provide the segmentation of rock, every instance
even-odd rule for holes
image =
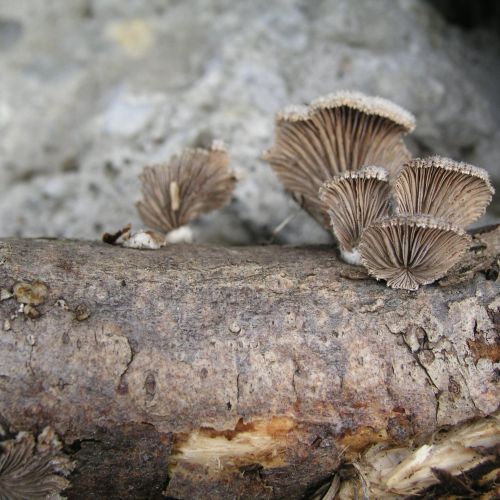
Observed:
[[[495,183],[500,184],[500,99],[497,89],[499,40],[493,32],[479,27],[465,31],[448,23],[429,3],[413,0],[282,2],[231,2],[227,0],[197,0],[190,2],[132,2],[83,0],[42,2],[35,7],[29,0],[20,0],[4,4],[0,21],[0,66],[2,73],[0,113],[0,236],[12,235],[99,238],[103,232],[129,223],[142,227],[133,203],[139,198],[138,174],[143,165],[161,162],[187,145],[203,145],[217,137],[227,142],[240,180],[233,202],[222,211],[204,217],[193,226],[196,241],[236,243],[264,242],[311,243],[330,242],[330,236],[288,199],[268,165],[260,159],[261,152],[272,144],[274,113],[287,104],[303,102],[337,89],[351,88],[388,97],[417,115],[418,126],[408,145],[415,154],[440,153],[489,169]],[[277,236],[272,231],[293,212],[299,213]],[[500,216],[499,202],[491,210],[490,221]]]

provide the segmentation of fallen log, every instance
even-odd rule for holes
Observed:
[[[63,495],[74,498],[302,498],[328,483],[342,464],[354,463],[375,446],[414,447],[445,426],[455,427],[493,414],[498,406],[500,303],[498,273],[500,227],[478,233],[468,257],[439,283],[411,292],[395,291],[368,277],[362,270],[340,262],[331,248],[250,247],[236,248],[172,245],[157,251],[141,251],[82,241],[0,239],[0,434],[13,450],[17,431],[43,436],[25,447],[38,460],[49,449],[71,461]]]

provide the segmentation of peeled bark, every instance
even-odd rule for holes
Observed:
[[[0,327],[0,422],[6,430],[39,433],[46,425],[55,430],[65,445],[64,452],[76,463],[64,495],[70,498],[162,498],[162,493],[175,498],[301,498],[329,479],[342,462],[351,461],[376,442],[404,446],[412,439],[423,439],[438,429],[492,414],[498,407],[500,301],[498,275],[499,227],[476,235],[471,253],[442,281],[414,292],[395,291],[372,279],[361,270],[338,261],[333,249],[276,247],[220,248],[174,244],[158,251],[141,251],[88,242],[8,239],[0,240]]]

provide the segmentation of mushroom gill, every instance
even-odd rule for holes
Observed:
[[[15,439],[10,439],[0,442],[0,499],[42,499],[50,497],[59,498],[58,493],[69,486],[69,482],[64,476],[69,474],[73,469],[75,464],[71,462],[68,458],[60,453],[62,445],[51,428],[46,427],[38,437],[37,443],[32,434],[25,432],[18,433]]]
[[[417,290],[419,286],[431,283],[445,275],[448,270],[457,262],[470,245],[471,238],[462,229],[429,216],[400,216],[378,220],[363,231],[359,248],[362,262],[370,274],[376,278],[386,280],[388,286],[398,289]]]
[[[361,261],[358,246],[363,230],[375,220],[388,215],[390,188],[387,171],[381,167],[369,166],[357,171],[351,171],[345,172],[324,183],[319,192],[319,197],[324,204],[326,210],[330,217],[333,231],[340,244],[340,249],[343,260],[351,264],[361,265]]]
[[[235,185],[236,179],[229,167],[229,156],[225,148],[215,141],[209,150],[199,148],[191,149],[186,149],[178,156],[173,156],[167,163],[150,167],[145,167],[141,175],[143,199],[137,203],[137,208],[144,223],[157,230],[166,233],[185,225],[201,214],[217,209],[229,202]]]
[[[402,139],[403,135],[413,130],[415,126],[415,118],[410,113],[390,101],[377,97],[370,97],[358,92],[340,91],[317,99],[308,106],[292,106],[277,115],[276,121],[275,144],[264,155],[288,191],[301,206],[311,214],[320,224],[329,229],[329,220],[318,197],[318,190],[324,182],[341,173],[348,171],[356,171],[366,165],[380,165],[387,169],[391,175],[395,175],[402,163],[409,159],[410,155]]]
[[[394,192],[397,213],[401,215],[416,214],[425,214],[446,220],[462,227],[466,227],[478,219],[485,211],[487,206],[491,201],[494,190],[489,180],[488,173],[484,170],[468,164],[437,156],[424,159],[413,159],[404,165],[395,183]]]

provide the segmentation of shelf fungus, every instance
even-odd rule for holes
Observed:
[[[359,247],[362,262],[370,274],[376,278],[386,280],[388,286],[398,289],[417,290],[420,285],[429,284],[444,276],[451,267],[456,264],[470,245],[471,237],[460,228],[429,216],[402,216],[380,219],[364,230]]]
[[[308,106],[292,106],[277,115],[275,144],[264,155],[286,188],[298,203],[326,228],[330,226],[328,218],[318,197],[318,190],[324,182],[343,172],[360,170],[365,165],[379,165],[385,168],[392,176],[396,175],[401,165],[411,157],[403,141],[403,136],[415,128],[415,120],[412,114],[395,104],[383,98],[367,96],[358,92],[340,91],[317,99]]]
[[[357,247],[358,247],[363,230],[377,219],[388,216],[389,205],[390,185],[388,181],[388,172],[381,167],[369,166],[357,171],[351,171],[345,172],[324,183],[320,189],[319,196],[330,218],[333,231],[340,245],[342,259],[350,264],[361,265],[361,258]]]
[[[236,179],[229,166],[229,155],[222,143],[215,141],[210,149],[192,148],[185,149],[179,156],[173,156],[167,163],[150,167],[145,167],[141,175],[143,199],[137,203],[137,208],[140,215],[145,224],[166,235],[166,242],[173,242],[189,240],[190,236],[186,234],[186,225],[200,215],[222,207],[230,200],[236,183]]]
[[[394,185],[395,206],[398,214],[427,214],[447,221],[465,228],[477,220],[485,211],[487,206],[491,201],[494,191],[489,179],[488,173],[482,169],[468,164],[437,156],[424,159],[414,159],[405,164]]]

